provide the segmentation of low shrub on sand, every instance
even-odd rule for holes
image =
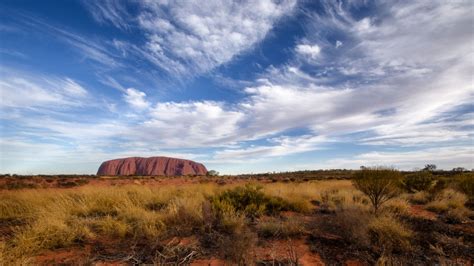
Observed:
[[[434,186],[435,182],[435,181],[431,172],[427,171],[419,171],[414,173],[410,174],[407,175],[403,178],[402,183],[404,187],[407,191],[412,192],[426,191],[430,189]]]
[[[243,187],[238,187],[224,191],[210,199],[213,206],[217,209],[224,205],[229,205],[233,207],[235,211],[244,213],[247,217],[252,218],[258,217],[264,214],[272,215],[277,214],[282,211],[288,211],[297,209],[292,204],[280,197],[273,196],[269,196],[262,192],[262,187],[258,186],[247,185]]]

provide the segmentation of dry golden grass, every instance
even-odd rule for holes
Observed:
[[[5,251],[6,247],[4,246],[6,246],[4,242],[2,241],[0,241],[0,265],[4,265],[8,262],[7,261],[5,257],[7,255],[5,254],[6,250]]]
[[[189,229],[191,224],[199,223],[201,219],[200,206],[205,197],[220,189],[217,185],[209,184],[199,184],[191,186],[151,188],[142,186],[106,187],[88,187],[66,190],[29,190],[10,192],[3,192],[0,196],[0,221],[20,221],[25,224],[16,229],[13,237],[2,245],[2,254],[8,253],[10,259],[23,255],[33,255],[43,250],[50,250],[73,245],[86,239],[93,239],[98,236],[106,236],[124,238],[151,239],[162,235],[166,232],[174,232],[181,233]],[[2,261],[8,256],[2,255]],[[162,205],[161,209],[153,208]]]
[[[317,230],[333,233],[360,247],[382,247],[386,250],[410,251],[413,232],[398,219],[408,214],[409,202],[419,202],[416,198],[429,199],[429,194],[408,194],[389,200],[378,215],[373,214],[367,196],[354,188],[350,180],[327,180],[301,183],[259,183],[264,194],[272,198],[272,204],[291,204],[291,211],[300,213],[289,217],[273,213],[264,213],[260,216],[250,217],[226,201],[212,201],[216,196],[239,185],[234,184],[218,185],[214,183],[193,184],[176,186],[168,185],[159,187],[136,185],[97,187],[89,185],[71,189],[33,189],[17,191],[1,191],[0,196],[0,222],[17,225],[12,235],[0,242],[0,265],[35,264],[30,259],[44,251],[77,245],[89,240],[114,239],[121,241],[137,241],[154,242],[175,237],[197,236],[201,248],[218,251],[225,258],[237,263],[250,263],[250,251],[257,241],[255,231],[263,238],[289,238],[307,235],[310,228],[305,218],[317,218],[317,211],[327,210],[324,219],[319,219],[323,224],[315,226]],[[463,220],[468,214],[464,204],[467,198],[461,193],[448,189],[438,194],[428,207],[459,221]]]
[[[402,251],[406,251],[410,250],[411,246],[410,241],[413,236],[413,232],[403,224],[395,217],[388,215],[380,215],[372,218],[368,226],[374,242],[373,244],[376,246],[382,247],[385,252],[393,250]]]
[[[295,206],[298,206],[299,212],[307,213],[311,211],[312,207],[311,201],[313,200],[322,201],[322,194],[331,191],[341,191],[342,194],[346,192],[350,194],[355,191],[350,181],[346,180],[331,180],[329,181],[314,181],[306,183],[275,183],[264,185],[263,191],[267,194],[273,196],[281,197]]]
[[[286,219],[281,219],[273,217],[257,224],[257,230],[259,235],[263,237],[270,237],[283,238],[294,237],[302,235],[306,232],[304,221],[303,221],[297,217],[290,217]]]
[[[9,254],[8,258],[24,256],[33,256],[39,252],[73,245],[82,241],[102,236],[127,239],[151,239],[173,235],[189,235],[198,230],[204,223],[202,204],[208,197],[236,185],[219,186],[211,183],[174,186],[152,187],[131,185],[118,187],[99,187],[87,186],[71,189],[37,189],[17,191],[5,191],[0,194],[0,221],[17,221],[24,225],[17,228],[13,237],[1,245],[2,254]],[[352,199],[354,191],[349,181],[318,181],[303,184],[297,183],[275,183],[262,185],[264,193],[270,196],[278,196],[291,203],[299,212],[309,213],[313,207],[311,201],[321,199],[320,195],[325,191],[338,191],[338,196]],[[244,217],[230,209],[223,215],[221,223],[223,227],[229,228],[228,232],[243,231]],[[300,225],[287,221],[278,228],[284,235],[293,235],[300,231]],[[2,261],[7,256],[2,255]]]
[[[400,216],[405,216],[409,215],[410,211],[409,212],[410,206],[409,202],[405,199],[401,198],[394,198],[396,199],[392,199],[385,204],[382,209],[383,212],[386,212]]]
[[[452,209],[465,208],[464,206],[467,201],[467,196],[462,193],[449,188],[442,191],[435,196],[434,200],[428,203],[426,207],[429,211],[430,210],[437,212],[445,212]]]
[[[449,188],[442,191],[436,195],[433,201],[429,202],[426,206],[427,209],[435,212],[444,214],[445,219],[450,222],[454,223],[458,223],[466,221],[472,216],[472,211],[465,207],[468,197],[464,194],[455,190]]]
[[[415,204],[425,204],[429,202],[430,200],[430,193],[426,191],[418,191],[418,192],[407,194],[402,195],[402,197]]]

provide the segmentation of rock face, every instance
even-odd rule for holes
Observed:
[[[152,175],[163,176],[198,175],[207,175],[207,168],[202,164],[189,160],[165,157],[152,157],[148,158],[136,157],[131,157],[129,158],[116,159],[103,162],[99,168],[97,175],[117,176],[122,175],[131,175],[148,176]]]

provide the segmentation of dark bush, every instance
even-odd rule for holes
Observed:
[[[469,174],[464,174],[460,177],[460,181],[458,185],[459,190],[464,193],[472,200],[474,199],[474,174],[472,173],[467,173]]]
[[[29,183],[21,181],[15,181],[11,182],[7,182],[3,187],[9,190],[24,189],[29,189],[38,188],[38,185],[34,183]]]
[[[410,192],[424,191],[428,190],[432,188],[434,184],[434,179],[431,173],[427,171],[420,171],[415,173],[404,176],[403,183],[404,188]]]
[[[229,205],[233,207],[235,211],[244,213],[247,217],[252,218],[257,217],[263,214],[268,214],[270,215],[277,214],[282,211],[294,210],[293,206],[290,203],[279,197],[272,197],[266,195],[261,191],[262,187],[249,185],[244,186],[246,187],[238,187],[225,191],[220,194],[213,197],[210,200],[214,208],[218,208],[223,205]]]
[[[74,187],[79,185],[79,184],[73,181],[67,181],[65,182],[61,181],[57,183],[59,184],[58,185],[59,187],[68,188]]]

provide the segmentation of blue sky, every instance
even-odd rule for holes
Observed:
[[[196,160],[223,173],[243,173],[313,169],[343,168],[382,165],[411,170],[431,162],[446,170],[458,166],[473,168],[473,61],[474,55],[473,6],[470,1],[301,1],[292,0],[230,1],[108,1],[31,1],[2,0],[0,4],[0,134],[0,172],[26,174],[95,173],[101,162],[109,159],[132,156],[172,156]]]

